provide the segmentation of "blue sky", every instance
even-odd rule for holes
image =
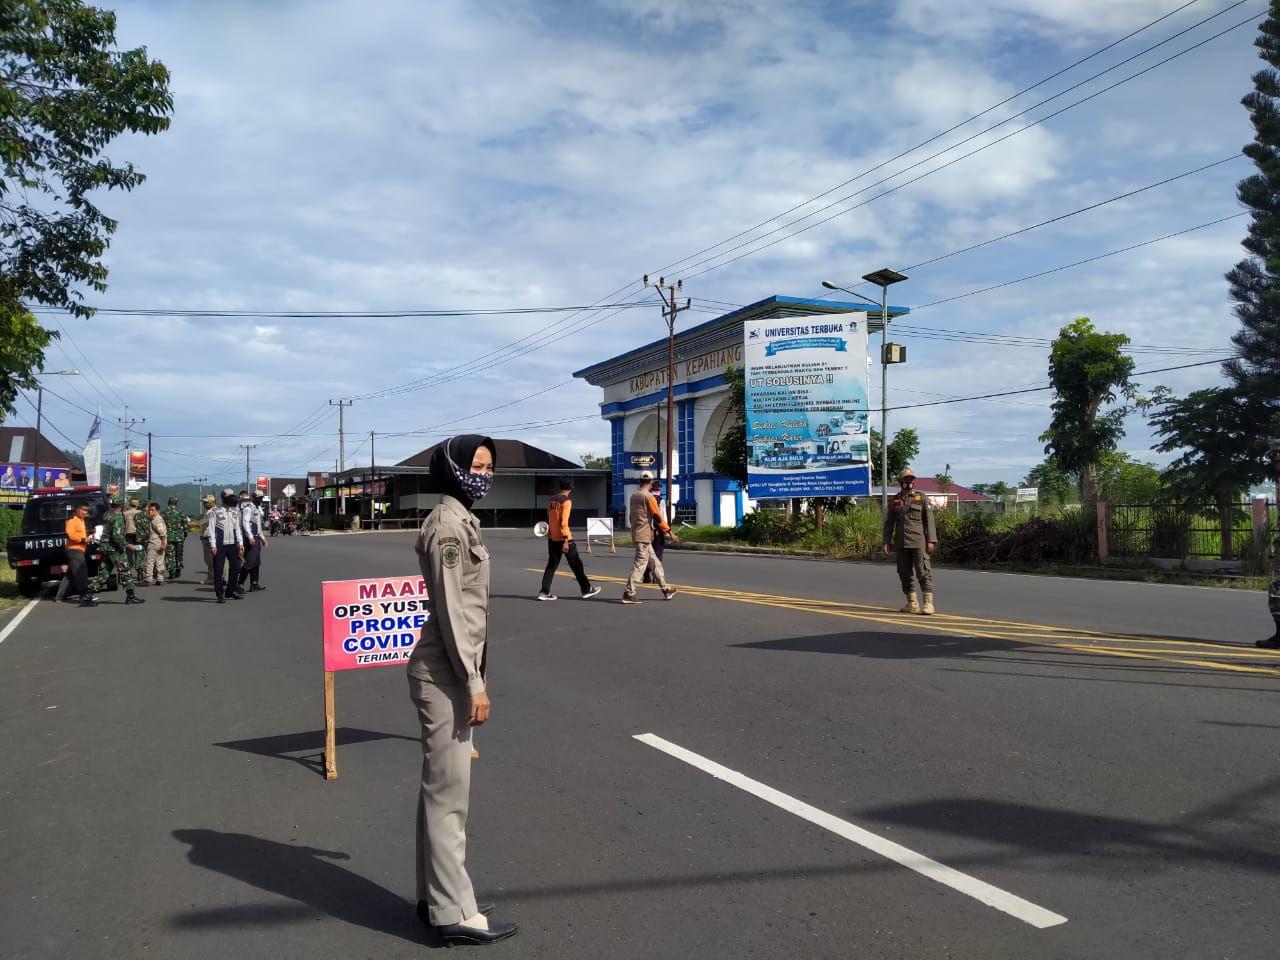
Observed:
[[[331,468],[338,453],[336,398],[357,398],[346,414],[348,461],[368,463],[368,433],[376,431],[378,462],[395,462],[463,428],[522,439],[566,457],[609,450],[597,392],[570,373],[665,333],[657,305],[608,312],[362,319],[252,316],[297,311],[511,310],[644,300],[643,273],[683,279],[696,308],[679,316],[678,330],[774,294],[817,298],[824,278],[846,286],[884,265],[909,273],[892,298],[914,310],[892,337],[908,346],[909,362],[890,370],[890,431],[911,425],[923,441],[916,471],[932,475],[948,463],[957,482],[1018,481],[1041,457],[1050,393],[892,409],[1047,384],[1048,343],[1077,315],[1132,338],[1139,372],[1226,357],[1235,323],[1223,275],[1241,256],[1244,216],[1155,243],[1146,242],[1241,213],[1234,184],[1253,169],[1238,153],[1253,134],[1240,101],[1260,63],[1252,44],[1267,4],[1201,0],[1012,101],[994,106],[1180,6],[1176,0],[899,0],[887,3],[630,0],[564,3],[504,2],[243,3],[118,3],[120,45],[144,45],[171,70],[176,113],[168,133],[113,142],[106,155],[133,163],[149,177],[134,193],[101,198],[120,226],[110,248],[110,291],[86,299],[104,309],[238,310],[233,318],[97,316],[87,321],[50,317],[68,336],[49,353],[47,369],[81,368],[82,377],[48,378],[45,420],[80,445],[100,405],[107,448],[122,441],[124,407],[155,434],[157,480],[243,477],[243,444],[253,444],[253,473],[289,476]],[[1210,169],[964,254],[934,259],[1230,157]],[[1221,382],[1217,365],[1207,365],[1140,378],[1183,392]],[[1142,420],[1131,420],[1123,450],[1158,463]],[[1021,283],[1008,282],[1139,244],[1132,250]],[[1058,110],[1062,113],[991,146],[992,141]],[[914,148],[993,106],[982,119]],[[12,424],[35,421],[23,401]]]

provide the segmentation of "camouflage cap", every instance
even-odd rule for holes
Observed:
[[[166,501],[170,505],[177,505],[179,501],[177,497],[171,497]]]
[[[110,502],[112,506],[123,506],[125,503],[125,499],[121,494],[111,495]]]

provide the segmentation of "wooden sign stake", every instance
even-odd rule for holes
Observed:
[[[338,776],[336,765],[336,729],[335,720],[334,671],[325,671],[324,676],[325,734],[324,759],[324,775],[326,780],[336,780]]]

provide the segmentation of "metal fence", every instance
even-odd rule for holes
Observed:
[[[1120,557],[1156,557],[1180,559],[1218,559],[1224,556],[1222,548],[1223,534],[1217,508],[1193,509],[1169,503],[1155,504],[1112,504],[1108,511],[1108,543],[1110,555]],[[1261,538],[1255,535],[1251,500],[1232,503],[1229,552],[1225,556],[1239,560],[1252,550],[1264,549],[1269,532],[1264,532]],[[1268,509],[1268,518],[1273,517],[1274,509]],[[1268,527],[1276,522],[1269,518]]]

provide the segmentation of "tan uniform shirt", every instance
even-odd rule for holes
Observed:
[[[896,549],[924,549],[928,543],[937,543],[937,537],[933,514],[924,495],[913,491],[905,494],[899,493],[889,499],[889,510],[883,526],[883,543],[890,544]]]
[[[631,496],[629,504],[631,532],[634,543],[652,543],[654,538],[654,518],[656,517],[659,528],[665,532],[669,532],[669,526],[663,518],[653,494],[648,491],[638,491]]]
[[[428,588],[428,618],[408,665],[409,676],[440,684],[465,684],[469,694],[484,693],[490,575],[489,554],[481,538],[479,520],[458,500],[446,494],[422,525],[416,546],[420,569]]]
[[[147,542],[147,546],[153,549],[158,553],[163,553],[167,542],[167,528],[163,517],[158,514],[150,519],[149,532]]]

